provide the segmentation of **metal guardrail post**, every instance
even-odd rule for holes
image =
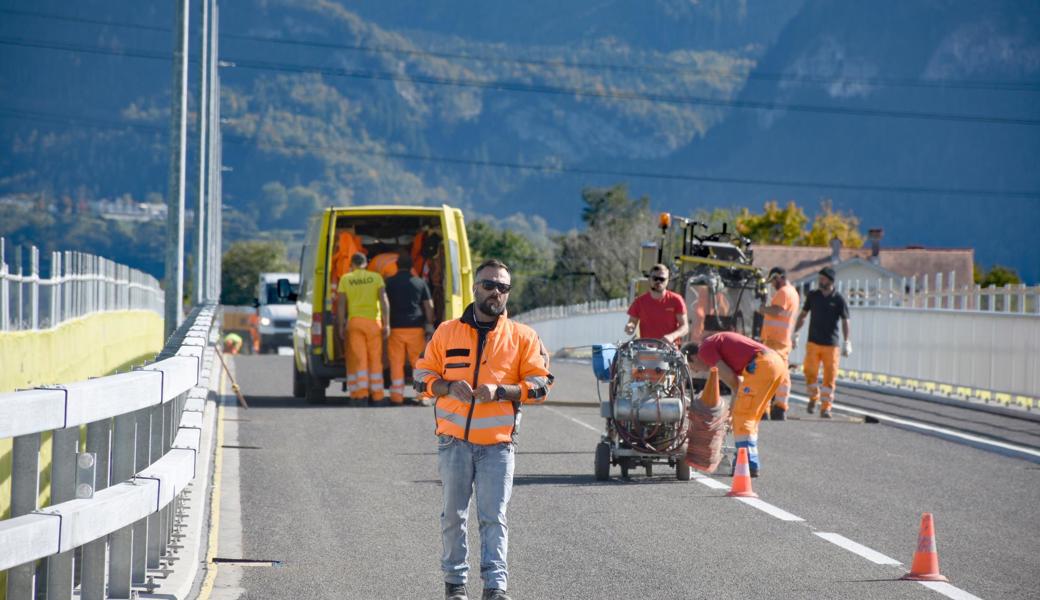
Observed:
[[[80,591],[82,600],[103,600],[105,596],[105,570],[107,543],[106,536],[85,545],[82,554],[81,587]],[[106,419],[88,424],[87,429],[86,450],[96,455],[95,493],[108,487],[109,479],[109,456],[111,449],[111,419]]]
[[[4,238],[0,236],[0,331],[7,331],[9,328],[9,291],[8,270],[6,259],[6,242]]]
[[[165,434],[164,421],[166,405],[157,405],[149,409],[150,425],[149,459],[147,464],[152,464],[163,455]],[[156,569],[160,567],[159,563],[161,544],[162,521],[161,517],[162,511],[147,516],[147,554],[146,567],[150,569]]]
[[[41,441],[40,434],[34,433],[14,438],[12,452],[12,472],[11,517],[23,516],[36,510],[39,481],[39,456]],[[8,570],[7,593],[7,600],[32,600],[34,593],[35,564],[31,562]]]
[[[17,271],[17,292],[16,314],[17,318],[15,322],[14,330],[20,330],[24,329],[23,310],[24,299],[22,278],[23,274],[23,270],[22,251],[21,246],[15,246],[15,263]]]
[[[136,461],[136,446],[135,441],[137,425],[137,413],[128,413],[114,417],[113,443],[111,463],[111,483],[118,483],[128,480],[134,473]],[[109,598],[129,599],[131,595],[131,577],[133,538],[133,524],[111,534],[110,539],[111,546],[109,560]]]
[[[131,579],[132,584],[142,584],[146,581],[148,540],[149,536],[148,516],[136,522],[133,526],[134,537]],[[155,407],[142,408],[136,412],[137,425],[136,440],[136,456],[134,473],[140,472],[150,464],[152,459],[150,449],[152,434],[151,429],[152,423],[151,414]]]
[[[54,430],[52,439],[51,494],[51,506],[75,499],[76,465],[76,456],[79,440],[79,427]],[[47,560],[47,600],[71,600],[73,588],[73,550],[51,556]]]

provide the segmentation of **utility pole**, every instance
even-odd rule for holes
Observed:
[[[222,204],[220,187],[221,165],[220,99],[219,70],[219,5],[217,0],[212,0],[210,31],[209,75],[210,79],[209,142],[209,238],[210,250],[208,260],[210,280],[209,285],[210,294],[209,299],[219,303],[221,283],[222,226],[221,221]]]
[[[196,216],[197,233],[195,303],[199,305],[210,296],[207,287],[208,256],[206,219],[209,213],[206,209],[206,169],[208,157],[206,151],[208,124],[208,44],[210,43],[208,31],[209,25],[209,0],[200,0],[201,12],[199,79],[198,124],[199,139],[198,162],[198,183],[197,187],[198,201]]]
[[[171,86],[171,100],[170,164],[169,171],[167,229],[165,268],[165,299],[164,338],[168,338],[178,326],[183,318],[184,232],[184,209],[185,205],[184,188],[186,177],[187,84],[188,76],[187,59],[189,20],[188,0],[174,0],[176,5],[175,12],[173,63]]]

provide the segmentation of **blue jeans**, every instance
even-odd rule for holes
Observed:
[[[442,542],[443,547],[441,564],[446,583],[466,584],[468,570],[467,523],[470,498],[475,488],[481,545],[481,575],[485,588],[507,589],[508,572],[507,565],[508,532],[506,512],[511,493],[514,468],[515,447],[512,443],[478,445],[450,436],[438,435],[438,465],[443,488],[443,509],[441,514]]]

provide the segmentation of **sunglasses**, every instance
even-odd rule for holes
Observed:
[[[667,281],[667,277],[655,276],[653,276],[652,279],[655,282],[663,282]]]
[[[501,283],[485,279],[478,282],[485,291],[497,290],[500,294],[506,294],[510,292],[512,286],[509,284]]]

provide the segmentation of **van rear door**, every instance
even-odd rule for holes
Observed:
[[[445,306],[445,319],[452,319],[460,317],[466,305],[464,294],[468,296],[464,291],[464,286],[462,278],[462,244],[465,238],[465,232],[464,227],[460,234],[459,217],[455,214],[457,210],[442,204],[442,227],[444,232],[446,248],[445,274],[444,281],[446,299]],[[468,247],[466,247],[466,259],[468,262]]]

